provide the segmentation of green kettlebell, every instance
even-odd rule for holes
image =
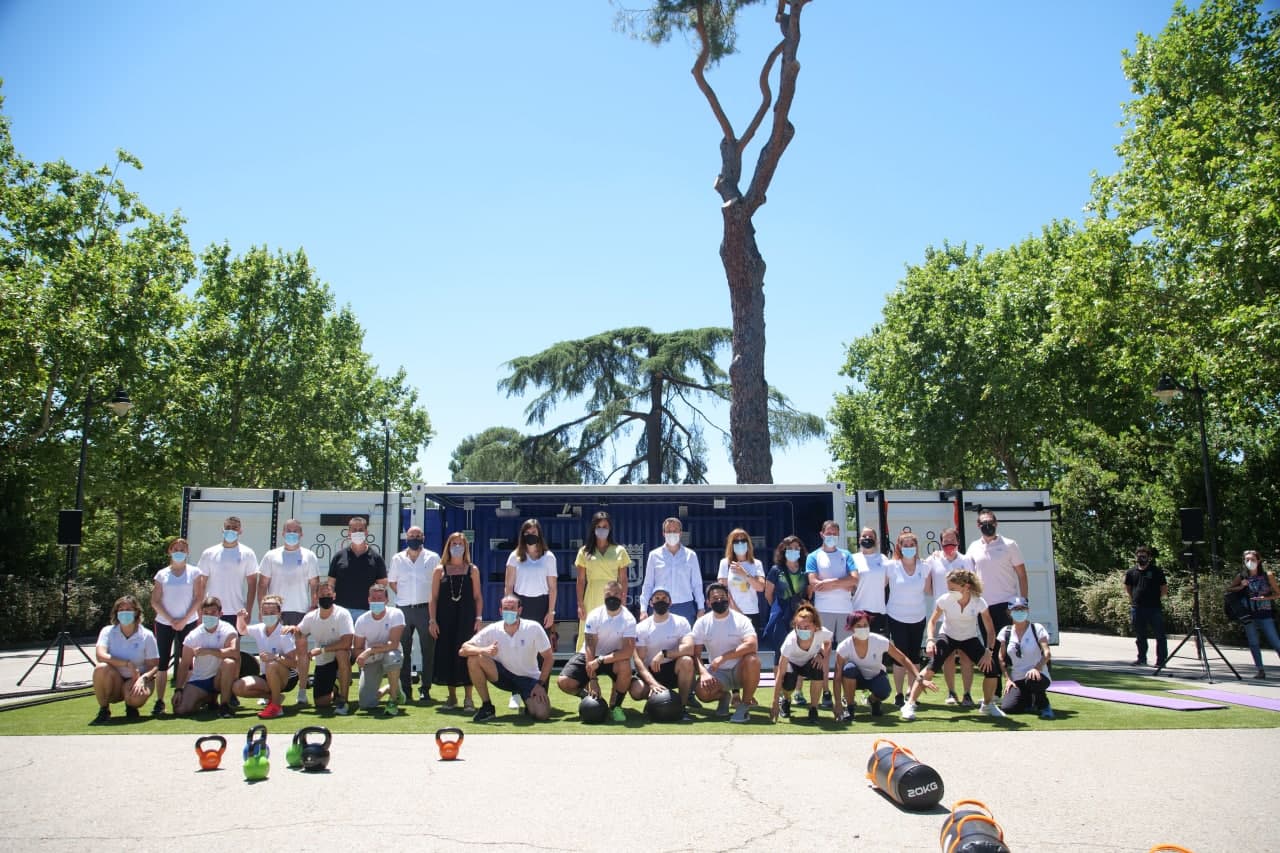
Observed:
[[[294,736],[291,744],[286,751],[286,760],[289,768],[296,769],[302,767],[302,756],[304,746],[302,736],[305,729],[297,731]]]
[[[267,744],[267,728],[262,725],[256,725],[249,729],[244,750],[244,759],[243,770],[246,781],[258,781],[265,780],[268,776],[270,767],[269,760],[269,748]]]
[[[263,755],[254,755],[245,760],[243,769],[246,780],[251,781],[261,781],[268,778],[270,766],[269,759]]]

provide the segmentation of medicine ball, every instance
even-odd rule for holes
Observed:
[[[609,709],[607,705],[602,699],[588,694],[581,699],[579,706],[579,716],[581,721],[585,723],[603,723],[609,718]]]
[[[650,720],[661,723],[679,722],[683,717],[683,707],[679,696],[675,691],[666,690],[655,693],[648,698],[645,704],[645,713]]]

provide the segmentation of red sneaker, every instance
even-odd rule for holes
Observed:
[[[262,719],[270,719],[283,716],[283,709],[281,705],[270,702],[258,713],[258,717]]]

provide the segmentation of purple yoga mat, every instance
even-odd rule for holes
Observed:
[[[1172,690],[1171,693],[1193,696],[1203,699],[1215,700],[1253,708],[1274,711],[1280,711],[1280,699],[1276,699],[1209,689],[1195,689],[1191,690]]]
[[[1127,691],[1084,686],[1075,681],[1054,680],[1048,688],[1049,692],[1053,692],[1094,699],[1183,711],[1215,709],[1223,709],[1225,705],[1193,701]]]

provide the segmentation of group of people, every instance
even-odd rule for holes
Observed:
[[[978,518],[982,537],[961,554],[957,529],[941,531],[938,551],[925,560],[914,532],[900,533],[889,556],[880,552],[875,530],[863,528],[854,553],[842,547],[839,523],[821,525],[822,546],[808,553],[797,535],[779,541],[767,572],[746,529],[730,531],[715,581],[705,588],[696,552],[686,546],[679,518],[663,522],[664,544],[648,553],[637,618],[625,605],[630,555],[615,540],[609,513],[597,512],[575,561],[580,626],[576,651],[555,679],[559,691],[604,699],[614,720],[624,718],[623,703],[671,690],[686,709],[715,702],[715,714],[743,723],[758,703],[762,649],[776,653],[771,718],[791,719],[792,705],[807,706],[812,721],[823,708],[842,720],[852,720],[855,692],[865,690],[871,715],[879,715],[890,698],[908,721],[938,670],[945,676],[948,704],[970,706],[974,668],[984,676],[979,712],[999,717],[1011,709],[1034,710],[1049,718],[1048,634],[1027,619],[1027,574],[1016,542],[998,535],[996,515],[987,509]],[[412,526],[388,567],[368,542],[365,518],[350,519],[348,543],[335,554],[323,576],[315,554],[301,544],[302,526],[295,518],[283,524],[283,544],[259,560],[240,540],[241,521],[231,516],[223,524],[222,540],[189,566],[187,540],[176,538],[168,547],[169,565],[156,573],[152,596],[156,633],[145,628],[140,603],[128,595],[117,601],[99,640],[94,682],[102,720],[111,718],[110,704],[123,701],[129,718],[154,697],[153,715],[164,714],[170,666],[177,655],[172,713],[190,714],[206,706],[232,717],[243,699],[258,699],[262,718],[279,717],[292,690],[300,707],[314,703],[344,715],[358,666],[358,707],[394,715],[412,696],[411,650],[415,634],[421,651],[420,701],[429,701],[432,684],[447,689],[443,709],[462,708],[480,722],[496,716],[491,687],[511,694],[508,706],[546,720],[553,662],[557,563],[536,518],[524,522],[508,560],[499,622],[484,624],[479,572],[461,531],[446,537],[443,557],[426,548],[422,528]],[[242,663],[239,642],[250,636],[257,656]],[[1012,682],[998,703],[1002,663]],[[610,694],[602,696],[600,675],[608,676]],[[256,602],[259,621],[249,622]]]

